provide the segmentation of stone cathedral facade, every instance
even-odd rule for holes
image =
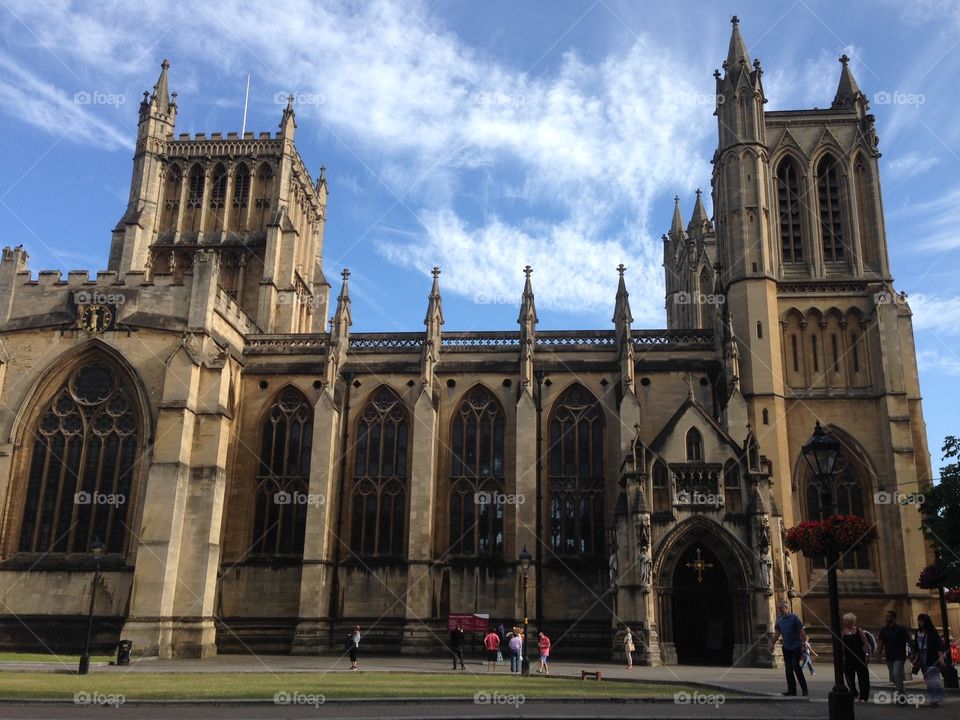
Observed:
[[[129,203],[114,229],[107,271],[31,274],[23,247],[3,249],[0,279],[0,644],[8,648],[75,648],[81,641],[91,589],[94,540],[105,544],[95,612],[97,645],[131,639],[136,654],[203,657],[229,652],[313,653],[340,649],[345,627],[360,623],[371,651],[418,653],[441,649],[450,613],[487,613],[494,622],[522,621],[524,599],[519,554],[526,547],[533,556],[527,584],[531,624],[549,631],[559,653],[609,655],[627,625],[634,629],[643,663],[774,664],[767,643],[777,599],[788,597],[816,635],[828,618],[823,565],[784,552],[783,530],[822,512],[799,451],[818,419],[842,441],[846,460],[839,488],[839,509],[877,522],[881,542],[846,557],[839,576],[843,607],[875,620],[891,607],[907,618],[930,602],[913,584],[927,557],[914,506],[876,501],[887,493],[916,491],[931,479],[909,306],[891,284],[874,119],[844,57],[834,103],[825,109],[766,112],[761,63],[751,60],[735,19],[727,59],[716,75],[718,142],[713,162],[712,219],[699,192],[687,224],[678,203],[663,243],[667,327],[634,328],[622,265],[610,328],[540,331],[531,268],[525,268],[517,330],[457,333],[443,314],[439,273],[435,268],[421,332],[352,333],[348,271],[332,301],[322,265],[328,182],[322,165],[315,180],[295,147],[295,111],[288,103],[277,133],[175,134],[178,105],[168,86],[168,63],[140,106]]]

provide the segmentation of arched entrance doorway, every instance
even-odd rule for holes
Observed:
[[[678,663],[696,665],[730,665],[733,660],[734,632],[734,619],[730,584],[723,564],[706,543],[694,541],[681,553],[673,573],[672,612],[674,641]]]

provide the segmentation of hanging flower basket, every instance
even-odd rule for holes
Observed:
[[[836,515],[820,521],[806,521],[788,530],[785,543],[790,552],[801,552],[807,557],[822,557],[833,551],[842,554],[876,541],[878,537],[876,527],[860,516],[852,515]]]
[[[922,589],[938,589],[944,586],[946,579],[946,569],[942,562],[934,562],[924,568],[921,572],[916,586]]]
[[[945,598],[947,602],[954,603],[960,603],[960,588],[954,588],[946,590],[945,594]]]

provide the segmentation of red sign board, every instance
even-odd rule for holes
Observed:
[[[448,630],[453,631],[459,624],[464,632],[486,632],[490,626],[489,614],[485,613],[476,613],[474,614],[450,614],[448,618]]]

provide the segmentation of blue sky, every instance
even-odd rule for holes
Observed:
[[[6,158],[0,169],[0,244],[27,246],[31,269],[103,269],[111,231],[126,205],[138,103],[143,90],[153,86],[163,57],[171,61],[171,88],[178,91],[177,133],[240,130],[245,74],[252,75],[247,130],[276,132],[286,94],[297,96],[297,145],[314,177],[325,163],[330,186],[324,269],[336,289],[340,269],[350,267],[355,331],[421,329],[432,266],[440,266],[447,329],[514,329],[525,264],[532,264],[541,328],[609,328],[619,263],[625,263],[637,327],[664,327],[660,234],[668,228],[675,193],[689,216],[696,187],[708,188],[716,131],[712,74],[726,56],[730,14],[738,14],[750,54],[762,60],[769,110],[829,106],[840,73],[838,55],[845,53],[877,119],[888,238],[896,287],[908,293],[914,319],[926,418],[935,467],[944,434],[960,434],[953,412],[960,378],[960,287],[954,277],[960,254],[959,107],[954,77],[960,72],[960,5],[956,2],[824,2],[654,3],[630,1],[346,2],[86,3],[25,1],[0,6],[0,125]]]

